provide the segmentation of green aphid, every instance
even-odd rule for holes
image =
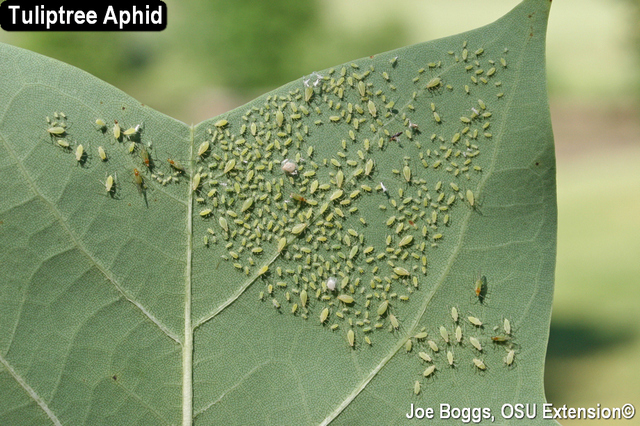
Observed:
[[[484,288],[486,288],[487,284],[487,280],[485,276],[483,275],[482,275],[475,281],[474,286],[474,292],[476,296],[477,297],[481,297],[482,292]]]
[[[426,87],[428,90],[432,90],[438,88],[441,84],[441,78],[439,77],[434,77],[428,82]]]

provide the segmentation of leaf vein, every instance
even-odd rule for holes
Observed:
[[[10,364],[0,354],[0,362],[14,379],[27,393],[38,405],[42,409],[53,424],[57,426],[61,426],[62,424],[55,414],[43,399],[37,393],[34,389],[29,386],[26,382]]]

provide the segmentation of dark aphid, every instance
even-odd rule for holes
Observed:
[[[397,138],[403,134],[403,132],[401,131],[396,133],[390,137],[390,141],[397,141]]]

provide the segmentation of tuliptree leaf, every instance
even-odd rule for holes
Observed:
[[[552,298],[556,240],[555,160],[545,86],[544,41],[550,0],[526,0],[502,19],[478,30],[377,55],[307,75],[230,112],[191,127],[152,110],[110,86],[70,66],[6,45],[1,46],[0,192],[0,424],[398,424],[416,407],[435,408],[434,418],[450,423],[439,404],[462,408],[486,407],[503,424],[502,404],[537,403],[537,417],[527,424],[542,424],[543,370]],[[451,412],[453,417],[482,415],[468,410]]]

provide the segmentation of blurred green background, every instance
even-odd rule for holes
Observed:
[[[640,0],[555,0],[549,22],[547,59],[551,108],[557,151],[559,220],[556,289],[545,379],[548,400],[556,405],[613,407],[632,402],[640,410],[640,203]],[[400,3],[381,0],[291,0],[181,1],[165,0],[168,6],[168,27],[160,33],[0,33],[0,41],[39,52],[83,69],[125,91],[143,103],[187,123],[196,123],[241,105],[259,94],[314,71],[402,46],[458,33],[491,23],[517,5],[519,0],[480,2],[476,0],[404,0]],[[563,425],[610,424],[614,421],[562,421]],[[640,414],[626,424],[640,424]]]

